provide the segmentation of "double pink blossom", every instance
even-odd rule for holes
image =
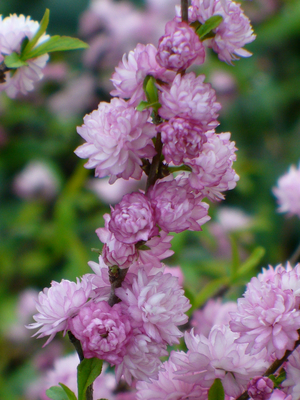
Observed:
[[[68,328],[69,330],[69,323],[72,317],[74,317],[87,302],[92,291],[92,285],[89,279],[84,278],[80,281],[77,277],[77,283],[66,280],[63,280],[59,283],[52,280],[50,288],[45,288],[38,296],[38,301],[36,305],[38,313],[33,316],[35,322],[26,327],[32,329],[40,328],[33,336],[38,335],[39,338],[50,336],[44,345],[46,345],[53,339],[56,333],[62,331],[65,333]]]
[[[279,206],[278,211],[281,212],[286,212],[290,215],[296,215],[300,218],[300,164],[297,169],[293,164],[287,173],[282,176],[278,179],[277,186],[273,188],[273,192],[276,197]]]
[[[121,304],[116,304],[111,308],[105,300],[97,303],[91,302],[81,309],[78,314],[70,322],[70,330],[81,343],[85,358],[97,357],[106,361],[113,365],[120,364],[126,351],[126,348],[130,338],[132,330],[127,316],[122,314],[121,308]]]
[[[184,296],[184,292],[178,284],[178,278],[174,277],[170,274],[164,274],[160,272],[152,276],[148,276],[144,270],[140,268],[136,277],[130,285],[125,285],[121,288],[116,288],[116,295],[120,298],[134,328],[138,328],[153,340],[158,343],[167,343],[171,345],[179,342],[178,338],[182,337],[182,333],[178,328],[178,326],[185,324],[189,318],[184,314],[190,307],[189,300]]]
[[[194,29],[185,22],[178,22],[174,19],[166,24],[165,31],[165,35],[160,38],[156,58],[157,62],[163,67],[177,71],[186,69],[193,64],[202,65],[205,59],[205,49]]]
[[[158,234],[158,229],[155,225],[154,211],[147,197],[143,194],[134,192],[135,193],[128,194],[123,197],[122,201],[113,208],[111,208],[111,219],[108,225],[110,230],[114,235],[117,240],[127,244],[134,244],[140,241],[145,241]]]
[[[168,177],[164,180],[157,181],[148,193],[148,195],[155,213],[155,219],[158,225],[165,231],[178,233],[188,229],[197,231],[201,230],[201,226],[211,218],[208,215],[208,209],[209,207],[207,203],[202,202],[202,197],[190,190],[190,186],[186,184],[187,178],[171,179]]]
[[[174,77],[174,72],[170,71],[158,64],[156,59],[157,51],[156,47],[151,44],[145,45],[139,43],[134,50],[129,52],[128,59],[124,53],[122,60],[116,68],[111,80],[115,88],[111,93],[111,95],[120,97],[126,99],[130,99],[130,104],[137,106],[139,102],[146,99],[143,87],[143,83],[146,76],[149,75],[166,82],[171,82]]]
[[[114,183],[117,178],[123,178],[128,180],[131,177],[135,179],[140,179],[142,175],[142,170],[140,167],[142,164],[141,157],[151,158],[156,153],[151,138],[156,135],[155,126],[147,120],[151,113],[147,110],[140,112],[123,100],[115,98],[109,103],[101,102],[96,110],[84,117],[84,124],[77,128],[78,133],[87,141],[75,150],[76,155],[81,158],[90,158],[85,165],[86,168],[95,168],[95,175],[98,177],[110,176],[110,183]]]
[[[162,85],[159,88],[159,101],[162,106],[158,111],[160,116],[165,119],[169,119],[173,117],[179,117],[187,119],[196,120],[199,126],[204,130],[218,126],[218,112],[222,106],[216,101],[216,95],[214,90],[209,83],[204,83],[205,75],[200,75],[196,77],[195,73],[191,72],[182,76],[178,73],[170,86]]]

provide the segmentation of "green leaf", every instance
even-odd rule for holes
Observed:
[[[50,399],[55,400],[69,400],[68,396],[67,395],[63,388],[58,386],[53,386],[46,390],[46,394]]]
[[[21,53],[22,57],[25,60],[33,57],[26,57],[29,52],[30,54],[31,48],[32,50],[40,38],[45,32],[48,26],[49,22],[49,18],[50,12],[47,8],[42,19],[38,30],[31,40],[30,39],[24,49]]]
[[[16,53],[14,52],[7,56],[6,55],[4,61],[5,65],[9,68],[13,68],[13,69],[28,65],[26,61],[21,60],[19,55]]]
[[[73,37],[55,35],[51,37],[47,40],[34,48],[28,53],[22,55],[22,59],[29,59],[38,57],[47,53],[58,51],[63,51],[79,49],[90,47],[86,43],[76,38],[71,38]]]
[[[137,111],[142,111],[148,108],[149,104],[147,101],[141,101],[136,108]]]
[[[147,76],[144,81],[144,82],[146,81],[145,87],[145,91],[147,99],[149,103],[157,103],[158,101],[158,91],[156,85],[155,86],[156,81],[154,77],[152,76]]]
[[[199,27],[196,31],[196,32],[201,40],[202,39],[207,35],[214,29],[219,26],[222,21],[223,21],[223,17],[219,15],[214,15],[207,20],[206,20],[204,24]]]
[[[208,400],[224,400],[225,398],[225,394],[223,386],[221,380],[217,378],[209,390],[208,395]]]
[[[59,383],[59,384],[66,394],[68,398],[68,400],[77,400],[77,398],[74,392],[65,385],[63,383]]]
[[[78,400],[85,400],[85,396],[87,388],[88,388],[100,374],[102,370],[103,361],[97,358],[92,358],[88,359],[85,359],[78,365],[77,370],[78,394]]]
[[[222,288],[228,286],[230,280],[226,277],[222,277],[213,280],[208,283],[195,297],[192,309],[190,309],[188,313],[189,315],[196,309],[202,306],[208,299],[212,297]]]
[[[257,267],[265,253],[265,249],[264,248],[259,246],[260,247],[255,248],[254,250],[249,257],[239,268],[237,272],[237,277],[242,277]]]
[[[284,370],[282,370],[280,374],[277,376],[273,375],[273,374],[268,376],[274,383],[274,388],[280,388],[281,384],[286,378],[286,371]]]

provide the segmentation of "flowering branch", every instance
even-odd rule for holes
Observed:
[[[263,376],[268,377],[276,372],[284,363],[293,352],[300,344],[300,337],[295,343],[293,350],[286,350],[284,356],[280,359],[275,360],[272,364],[266,371],[263,375]],[[250,396],[249,397],[248,391],[244,391],[236,400],[248,400]],[[300,330],[299,328],[298,333],[300,336]]]

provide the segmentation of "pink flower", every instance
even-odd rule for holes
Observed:
[[[27,326],[28,329],[33,329],[40,328],[33,336],[39,335],[38,338],[50,335],[44,346],[48,344],[54,337],[57,332],[64,331],[64,335],[69,326],[70,319],[76,315],[79,311],[87,302],[92,290],[92,285],[88,279],[84,278],[80,281],[77,277],[77,282],[71,282],[67,280],[63,280],[59,283],[54,281],[51,282],[51,287],[46,289],[39,293],[38,300],[36,306],[38,313],[33,316],[33,317],[36,322]]]
[[[163,85],[160,86],[159,101],[162,106],[158,111],[160,116],[165,119],[169,119],[173,117],[179,117],[187,119],[197,120],[198,126],[205,130],[218,126],[217,118],[221,105],[216,102],[216,97],[215,92],[208,83],[204,83],[205,76],[203,74],[196,77],[195,73],[191,72],[182,76],[177,74],[170,87]]]
[[[259,377],[254,377],[249,383],[247,387],[247,390],[250,397],[254,400],[266,400],[270,399],[271,396],[274,388],[274,384],[272,380],[270,378],[266,377],[258,376]]]
[[[269,400],[292,400],[292,396],[290,395],[288,395],[282,391],[278,389],[275,389],[272,394]]]
[[[238,308],[237,312],[231,314],[230,328],[235,332],[240,332],[240,337],[235,341],[238,343],[247,343],[247,353],[256,354],[266,347],[269,357],[274,353],[278,359],[282,358],[286,350],[292,350],[295,342],[299,337],[297,330],[300,328],[300,312],[296,308],[296,300],[291,290],[283,290],[280,285],[269,281],[267,282],[260,281],[256,278],[252,278],[242,299],[238,299]]]
[[[2,15],[0,19],[0,62],[4,62],[4,57],[14,52],[20,53],[22,43],[25,38],[32,39],[39,28],[39,23],[30,19],[30,17],[24,17],[24,15],[18,15],[14,14],[7,17],[2,20]],[[20,91],[23,95],[34,89],[34,83],[42,79],[43,75],[42,70],[45,66],[49,57],[47,53],[42,56],[27,60],[28,65],[23,66],[13,70],[13,74],[9,71],[5,73],[5,82],[0,84],[0,91],[6,91],[8,96],[14,98]],[[38,45],[48,39],[48,35],[43,34],[36,45]]]
[[[207,133],[208,141],[204,143],[202,151],[199,157],[191,160],[187,160],[184,162],[192,168],[192,172],[189,176],[190,183],[193,188],[201,191],[202,195],[212,200],[224,199],[222,192],[234,188],[239,178],[232,167],[233,163],[236,159],[235,150],[236,152],[235,142],[230,142],[230,133],[215,134],[212,130]]]
[[[289,357],[287,363],[285,364],[286,378],[282,383],[282,386],[287,393],[291,395],[291,400],[298,400],[300,397],[300,350],[298,346]]]
[[[116,239],[114,234],[109,230],[109,224],[112,217],[108,214],[104,214],[105,228],[97,228],[96,232],[100,240],[104,245],[102,251],[102,256],[104,261],[107,266],[112,266],[116,265],[120,268],[128,268],[137,257],[138,256],[137,251],[134,244],[128,244],[121,242]]]
[[[168,233],[161,230],[158,235],[153,237],[145,243],[145,249],[141,248],[139,250],[139,257],[137,261],[131,266],[131,270],[134,269],[139,269],[142,265],[144,268],[147,264],[151,265],[151,268],[156,268],[161,269],[161,260],[165,259],[173,255],[175,251],[170,250],[171,246],[171,241],[174,237],[168,234]]]
[[[156,58],[157,62],[164,68],[178,71],[187,69],[190,65],[195,64],[200,65],[204,63],[205,55],[205,49],[194,29],[184,22],[178,22],[175,20],[167,22],[165,29],[165,35],[160,38]]]
[[[156,58],[157,50],[154,45],[150,44],[144,45],[139,43],[134,50],[129,52],[127,60],[125,53],[122,60],[116,68],[111,80],[115,88],[111,93],[112,96],[118,96],[126,99],[130,99],[130,104],[137,106],[139,102],[146,99],[143,88],[143,82],[147,75],[149,75],[166,82],[171,82],[174,77],[174,72],[168,71],[157,63]]]
[[[178,367],[178,378],[186,382],[195,383],[208,388],[212,385],[215,379],[219,378],[222,382],[226,396],[238,397],[245,389],[249,380],[253,377],[263,373],[267,368],[267,364],[264,360],[265,351],[255,357],[245,354],[246,344],[236,344],[235,341],[239,335],[232,332],[228,326],[222,325],[221,326],[215,325],[212,329],[208,338],[201,335],[194,335],[193,330],[189,333],[185,332],[185,340],[188,350],[187,357],[183,356],[179,353],[172,353],[171,359]]]
[[[151,158],[155,153],[151,138],[155,136],[155,126],[148,121],[150,111],[146,110],[142,112],[137,111],[124,100],[115,98],[109,103],[101,102],[96,110],[84,117],[84,124],[77,128],[78,133],[88,142],[78,147],[75,151],[76,155],[81,158],[89,158],[89,160],[85,165],[86,168],[95,168],[95,175],[99,177],[110,175],[110,183],[114,183],[116,179],[121,177],[127,180],[131,177],[135,179],[140,179],[142,175],[142,170],[140,167],[142,164],[141,157]]]
[[[273,192],[277,199],[279,205],[278,212],[286,212],[290,215],[296,215],[300,218],[300,163],[298,169],[293,165],[292,165],[287,173],[278,179],[277,187],[273,187]]]
[[[132,326],[141,329],[145,334],[158,343],[167,343],[171,345],[179,342],[178,338],[182,337],[182,333],[177,327],[186,323],[189,318],[184,314],[190,307],[189,300],[184,296],[184,292],[178,284],[178,279],[170,274],[164,274],[160,272],[153,276],[148,276],[141,267],[137,276],[133,281],[132,285],[124,284],[122,288],[116,289],[116,294],[121,300],[131,321]]]
[[[145,241],[158,234],[158,229],[155,225],[154,211],[147,197],[143,194],[134,192],[135,193],[128,194],[123,197],[122,201],[113,208],[111,206],[111,219],[108,225],[109,229],[114,235],[116,239],[124,243],[130,244],[134,244],[140,241]]]
[[[120,364],[126,352],[126,348],[131,336],[131,327],[127,316],[122,314],[120,304],[116,304],[111,308],[106,301],[102,301],[97,303],[91,302],[89,303],[79,311],[78,315],[73,318],[70,323],[70,330],[78,340],[80,340],[85,358],[91,358],[96,357],[104,360],[108,362],[112,365]]]
[[[253,41],[256,37],[253,32],[249,19],[245,16],[239,4],[231,0],[192,0],[192,5],[194,13],[199,22],[203,24],[208,19],[214,15],[221,15],[223,20],[218,27],[213,30],[215,36],[211,39],[206,40],[208,44],[218,55],[219,59],[230,64],[232,60],[238,59],[237,56],[248,57],[252,54],[243,48],[244,45]]]
[[[182,381],[173,373],[179,368],[175,365],[170,358],[168,361],[164,362],[158,376],[158,380],[153,380],[149,382],[138,381],[137,386],[137,391],[136,396],[137,400],[161,400],[172,399],[206,400],[207,398],[207,389],[195,384]]]
[[[157,181],[153,187],[149,190],[148,194],[151,204],[155,211],[155,219],[157,224],[166,232],[174,232],[178,233],[188,229],[188,230],[197,231],[201,230],[201,226],[211,218],[208,215],[208,204],[203,202],[201,196],[195,194],[186,183],[187,179],[170,179],[168,176],[166,179]]]
[[[183,163],[185,159],[191,159],[199,156],[204,143],[207,141],[207,137],[204,133],[201,127],[196,121],[193,121],[182,118],[175,117],[170,119],[169,121],[159,125],[157,128],[161,133],[163,147],[162,151],[167,162],[179,165]]]
[[[195,334],[201,334],[208,337],[211,329],[214,325],[228,324],[231,318],[229,313],[237,310],[237,302],[228,302],[222,303],[220,299],[215,300],[211,298],[207,303],[204,308],[200,310],[196,310],[193,314],[191,325],[194,329]]]
[[[140,333],[138,329],[136,329],[127,347],[127,352],[123,359],[122,363],[115,366],[116,379],[118,382],[122,376],[130,386],[133,378],[151,383],[150,379],[157,379],[159,370],[160,370],[162,364],[160,358],[168,355],[165,344],[153,342],[149,336]]]

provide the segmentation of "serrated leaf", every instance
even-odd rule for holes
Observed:
[[[77,398],[74,392],[65,385],[63,383],[59,383],[59,384],[62,388],[66,394],[68,399],[69,400],[77,400]]]
[[[69,399],[62,387],[57,386],[53,386],[46,390],[46,394],[50,399],[55,400],[69,400]]]
[[[77,370],[78,394],[78,400],[85,400],[85,396],[87,388],[88,388],[100,374],[102,370],[103,361],[97,358],[92,358],[88,359],[85,359],[78,365]]]
[[[70,50],[81,49],[89,47],[87,44],[79,39],[66,36],[55,35],[51,37],[47,40],[34,48],[28,53],[22,55],[22,59],[30,59],[38,57],[47,53],[58,51],[65,51]]]
[[[45,32],[48,26],[49,22],[49,17],[50,13],[49,9],[46,9],[43,17],[40,23],[39,29],[33,37],[27,44],[24,49],[21,53],[22,54],[22,58],[26,60],[27,59],[32,58],[34,57],[26,57],[29,52],[30,54],[31,48],[32,50],[40,38]]]
[[[201,39],[208,34],[214,29],[218,27],[223,20],[223,17],[219,15],[214,15],[207,20],[206,20],[204,24],[199,27],[196,31],[200,39]]]
[[[217,378],[209,390],[208,395],[208,400],[224,400],[225,398],[225,394],[223,386],[221,380]]]
[[[237,277],[242,277],[252,270],[258,266],[261,260],[265,253],[265,249],[262,247],[256,247],[249,257],[239,268],[237,272]]]
[[[5,56],[4,61],[5,65],[9,68],[15,69],[20,67],[28,65],[27,62],[20,59],[20,55],[18,55],[18,54],[14,52],[7,56]]]

